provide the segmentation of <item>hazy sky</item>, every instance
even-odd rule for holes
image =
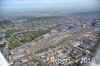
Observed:
[[[68,12],[69,11],[73,11],[71,12],[76,11],[76,12],[79,11],[95,11],[99,10],[99,6],[100,2],[99,4],[100,1],[98,0],[0,0],[0,8],[3,13],[14,12],[24,12],[22,11],[26,12],[39,11],[45,11],[54,12],[52,11],[56,12],[60,12],[67,11]]]

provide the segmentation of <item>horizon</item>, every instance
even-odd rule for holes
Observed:
[[[36,13],[55,13],[53,12],[58,13],[68,13],[83,12],[89,12],[96,11],[100,11],[99,8],[99,3],[100,5],[99,1],[100,2],[99,0],[58,0],[60,1],[56,0],[8,0],[10,1],[6,0],[1,0],[0,5],[1,5],[0,8],[1,11],[0,12],[2,16],[13,15],[26,15],[24,14],[28,15],[28,14],[30,15]]]

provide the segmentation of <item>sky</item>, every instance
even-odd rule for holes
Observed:
[[[0,0],[0,12],[3,13],[7,13],[5,14],[10,13],[21,13],[25,12],[23,13],[27,12],[25,13],[32,12],[77,12],[84,11],[82,12],[87,11],[98,11],[99,10],[99,6],[100,2],[99,4],[100,1],[98,0]]]

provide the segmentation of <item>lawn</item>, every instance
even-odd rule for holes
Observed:
[[[17,40],[11,37],[11,40],[9,45],[9,49],[13,49],[19,46],[21,46],[21,43]]]
[[[31,32],[31,35],[30,33],[26,33],[23,39],[19,41],[22,43],[25,43],[33,40],[37,38],[38,37],[39,37],[47,32],[45,31],[41,31],[43,30],[39,31],[35,31]]]
[[[11,29],[13,30],[8,30],[5,32],[6,36],[5,35],[6,38],[10,37],[13,33],[17,32],[19,30]]]

